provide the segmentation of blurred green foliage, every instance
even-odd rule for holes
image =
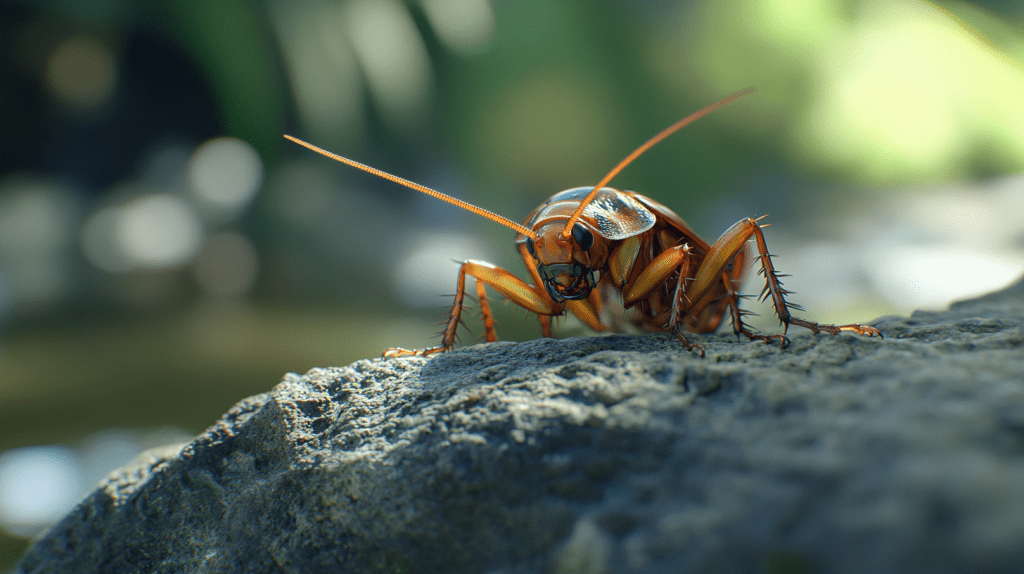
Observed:
[[[595,182],[628,152],[667,124],[729,93],[754,85],[758,92],[685,129],[630,166],[613,184],[651,195],[682,214],[710,239],[739,217],[772,211],[774,220],[799,221],[817,203],[807,198],[833,192],[849,210],[904,184],[980,178],[1024,169],[1024,12],[1018,4],[879,0],[766,0],[651,2],[607,0],[578,4],[533,0],[417,0],[217,1],[175,0],[159,3],[9,2],[0,7],[1,130],[0,179],[29,176],[63,187],[76,207],[55,263],[67,285],[50,298],[12,296],[23,261],[0,252],[0,328],[0,449],[51,442],[71,442],[102,427],[174,425],[196,433],[241,397],[268,389],[283,373],[373,357],[389,345],[430,345],[433,314],[401,306],[394,273],[404,252],[429,232],[473,234],[484,248],[493,245],[497,263],[520,272],[507,231],[302,151],[280,138],[287,131],[350,157],[433,186],[518,220],[554,191]],[[165,183],[174,194],[186,175],[146,168],[222,134],[248,142],[262,157],[266,178],[254,202],[235,218],[203,218],[204,238],[227,230],[250,239],[259,255],[259,277],[249,290],[217,298],[196,284],[191,263],[117,273],[95,268],[77,243],[90,216],[133,195],[124,182]],[[112,87],[98,101],[75,100],[75,92],[95,85],[96,73],[59,72],[54,54],[76,37],[113,63]],[[502,335],[513,339],[538,336],[535,321],[501,308]]]

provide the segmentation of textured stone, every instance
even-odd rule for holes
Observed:
[[[348,366],[291,374],[269,392],[243,400],[198,439],[178,450],[150,453],[112,475],[28,552],[19,572],[656,572],[1020,572],[1024,561],[1024,282],[998,294],[955,305],[948,311],[878,319],[886,339],[794,333],[790,349],[739,341],[728,335],[702,337],[708,357],[699,359],[666,336],[618,336],[478,345],[429,359],[363,360]]]

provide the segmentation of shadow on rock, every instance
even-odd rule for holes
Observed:
[[[1012,572],[1024,562],[1024,287],[1018,286],[941,312],[882,318],[876,324],[888,338],[796,335],[789,349],[737,341],[729,335],[703,337],[709,356],[700,360],[666,336],[585,338],[477,345],[430,359],[372,360],[287,377],[272,391],[241,401],[204,434],[180,449],[149,453],[114,474],[30,550],[18,572],[650,572]]]

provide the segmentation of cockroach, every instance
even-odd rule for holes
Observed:
[[[748,89],[726,97],[676,122],[633,151],[593,187],[579,187],[559,192],[535,209],[522,225],[494,213],[416,183],[335,154],[288,135],[284,137],[322,155],[450,203],[517,231],[515,243],[533,282],[527,283],[509,272],[485,261],[465,260],[459,269],[455,298],[439,346],[418,350],[391,348],[385,351],[384,357],[434,354],[452,349],[464,307],[466,276],[473,276],[488,343],[498,340],[484,285],[489,286],[509,300],[539,317],[543,336],[552,337],[551,318],[569,312],[598,332],[616,328],[604,312],[618,292],[623,308],[632,310],[631,323],[646,330],[673,333],[688,351],[696,349],[704,356],[702,345],[688,341],[683,332],[706,333],[715,331],[728,311],[735,335],[786,347],[788,328],[793,324],[818,333],[854,332],[862,335],[883,336],[876,328],[859,324],[826,325],[793,317],[790,311],[804,309],[785,300],[789,293],[780,281],[767,246],[759,219],[745,218],[733,225],[712,245],[703,240],[673,210],[640,193],[605,187],[613,177],[644,152],[686,125],[753,91]],[[759,299],[770,299],[784,333],[764,335],[750,330],[742,320],[750,311],[740,310],[738,289],[744,277],[751,253],[748,241],[754,239],[756,256],[766,283]]]

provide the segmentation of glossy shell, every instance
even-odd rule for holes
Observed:
[[[599,235],[610,240],[622,240],[639,234],[652,228],[656,222],[656,215],[630,194],[606,187],[601,189],[582,214],[581,221],[590,224]],[[579,187],[557,193],[533,212],[523,225],[535,230],[539,224],[550,219],[568,219],[593,187]]]

